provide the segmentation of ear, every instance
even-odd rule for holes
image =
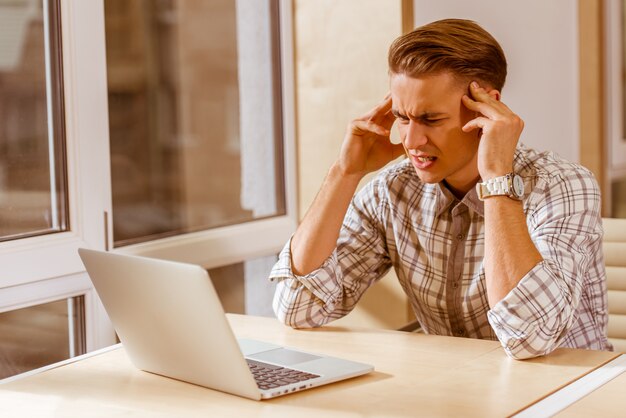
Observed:
[[[500,101],[501,97],[501,95],[499,91],[495,89],[493,89],[488,92],[488,93],[490,97],[498,101]]]

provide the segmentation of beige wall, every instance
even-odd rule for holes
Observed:
[[[388,46],[393,39],[401,34],[401,1],[379,0],[295,0],[294,5],[295,46],[296,54],[296,101],[299,185],[299,208],[302,217],[312,201],[328,169],[338,154],[347,124],[350,120],[372,108],[387,93],[388,85],[386,58]]]
[[[579,107],[578,72],[577,3],[571,0],[530,0],[511,2],[496,0],[414,0],[414,24],[418,26],[439,19],[453,17],[475,20],[496,38],[504,50],[508,64],[507,80],[502,92],[502,100],[525,121],[525,125],[520,140],[528,146],[541,150],[551,150],[572,161],[579,161],[578,147],[579,141],[578,111]]]
[[[348,122],[376,105],[387,94],[388,84],[386,57],[389,43],[402,33],[402,0],[294,0],[294,19],[296,62],[296,102],[298,163],[299,213],[303,216],[316,194],[330,166],[337,157]],[[391,274],[373,287],[359,304],[356,310],[340,323],[395,328],[409,321],[407,302],[395,276]]]

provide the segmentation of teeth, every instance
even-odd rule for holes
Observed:
[[[436,158],[434,157],[429,156],[427,157],[417,157],[418,160],[422,162],[432,161]]]

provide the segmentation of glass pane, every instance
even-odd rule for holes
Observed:
[[[267,279],[272,267],[277,260],[277,256],[269,256],[250,260],[240,263],[208,270],[210,276],[223,307],[226,312],[262,316],[273,316],[272,303],[275,285]]]
[[[60,67],[60,34],[57,1],[0,0],[0,122],[0,210],[0,241],[47,233],[67,230],[64,142],[61,74]]]
[[[207,0],[187,1],[165,0],[105,0],[114,238],[116,246],[284,214],[285,208],[282,175],[282,144],[278,41],[278,13],[276,0]]]
[[[0,379],[67,359],[72,356],[84,353],[84,319],[83,296],[75,298],[65,299],[36,306],[0,313],[0,372]]]

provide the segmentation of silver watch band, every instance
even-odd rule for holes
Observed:
[[[481,183],[477,183],[476,187],[479,200],[484,200],[484,198],[492,196],[506,196],[521,201],[524,191],[523,179],[514,173],[509,173],[505,175],[493,178]]]
[[[488,192],[484,195],[505,195],[509,194],[509,174],[497,177],[490,179],[483,183]]]

